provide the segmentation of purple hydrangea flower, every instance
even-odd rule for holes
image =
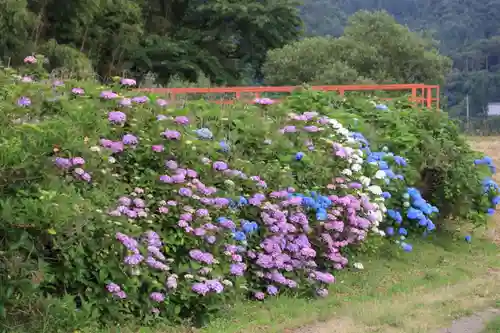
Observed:
[[[26,107],[31,105],[31,101],[30,98],[26,97],[22,96],[24,97],[19,98],[17,102],[18,105],[24,107]]]
[[[108,120],[113,123],[118,124],[122,124],[126,122],[127,118],[126,114],[122,112],[118,111],[113,111],[108,113]]]
[[[130,145],[137,145],[138,143],[138,138],[135,136],[131,134],[127,134],[123,136],[122,140],[123,144]]]
[[[152,292],[150,295],[150,299],[156,302],[163,302],[165,300],[165,296],[161,293],[157,292]]]

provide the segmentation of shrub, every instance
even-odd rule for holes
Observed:
[[[280,293],[326,296],[336,270],[349,266],[363,268],[353,260],[357,252],[375,252],[383,242],[395,242],[404,252],[412,250],[406,234],[433,232],[439,208],[447,207],[442,198],[419,193],[421,168],[432,158],[444,160],[449,152],[439,151],[439,155],[422,157],[415,154],[431,152],[418,141],[436,136],[443,148],[462,143],[448,123],[440,135],[430,119],[423,125],[401,104],[390,105],[396,112],[361,99],[341,100],[324,93],[304,91],[275,106],[263,99],[254,105],[229,107],[193,102],[180,109],[155,96],[138,96],[129,89],[136,82],[121,78],[113,88],[100,87],[90,82],[43,82],[44,74],[33,64],[39,82],[23,82],[3,72],[2,111],[3,134],[0,181],[1,286],[0,308],[15,321],[26,307],[42,307],[61,299],[54,307],[61,311],[73,296],[81,317],[109,324],[136,319],[149,323],[159,317],[174,323],[187,318],[201,325],[220,309],[243,297],[262,300]],[[456,164],[471,172],[469,196],[474,198],[475,215],[483,218],[485,205],[498,200],[496,183],[481,183],[479,171],[464,143],[460,149],[466,152]],[[448,179],[463,182],[450,166],[441,173]],[[61,321],[61,330],[74,329],[71,321]],[[445,193],[459,186],[439,183]],[[492,162],[478,159],[476,165]],[[397,132],[410,134],[399,138]]]

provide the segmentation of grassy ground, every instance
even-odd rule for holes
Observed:
[[[486,330],[483,331],[483,333],[500,333],[500,317],[497,317],[496,319],[489,323],[486,329]]]
[[[210,326],[200,330],[175,328],[150,329],[128,328],[103,331],[95,330],[83,330],[82,333],[169,333],[178,332],[217,333],[312,332],[316,333],[403,332],[430,332],[441,327],[445,327],[454,319],[470,314],[478,309],[494,305],[500,298],[500,248],[490,242],[476,240],[470,245],[460,240],[453,242],[445,238],[432,242],[417,242],[413,253],[396,255],[389,251],[382,254],[377,258],[364,261],[365,270],[359,272],[347,271],[337,275],[337,283],[331,290],[331,296],[322,300],[310,301],[303,299],[283,297],[261,303],[254,302],[239,304],[227,310],[223,317],[212,322]],[[309,327],[302,327],[312,323],[316,325]]]

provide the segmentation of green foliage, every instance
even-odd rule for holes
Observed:
[[[348,265],[351,257],[361,252],[376,253],[390,241],[408,250],[401,236],[381,237],[387,228],[404,228],[405,232],[421,233],[425,228],[406,217],[410,204],[407,186],[420,187],[428,199],[442,210],[441,217],[474,217],[477,225],[484,223],[486,211],[498,194],[496,187],[483,194],[482,177],[489,172],[473,165],[475,156],[444,113],[412,108],[407,102],[395,101],[386,111],[377,109],[372,101],[358,97],[340,98],[334,94],[305,90],[276,105],[244,105],[222,106],[200,102],[191,102],[180,108],[163,106],[157,96],[138,96],[130,107],[119,103],[137,94],[116,81],[112,89],[119,94],[111,97],[101,93],[112,88],[97,86],[93,81],[68,80],[59,85],[47,80],[43,57],[37,57],[37,63],[22,69],[20,74],[34,76],[36,82],[26,82],[10,69],[0,71],[0,151],[0,314],[12,325],[23,325],[26,331],[37,331],[38,321],[52,319],[49,332],[66,332],[94,323],[116,327],[117,323],[140,321],[149,325],[162,320],[176,325],[187,319],[199,326],[240,298],[257,295],[276,283],[285,294],[308,295],[317,291],[325,294],[327,283],[310,279],[310,273],[332,272]],[[301,265],[271,269],[257,263],[258,255],[275,252],[262,249],[279,233],[268,226],[278,219],[299,212],[307,218],[311,227],[283,232],[289,241],[300,236],[316,254],[313,272],[304,263],[312,264],[305,254],[296,255]],[[360,211],[352,224],[342,224],[342,231],[331,231],[333,221],[318,217],[319,208],[296,210],[289,200],[290,187],[311,201],[318,192],[352,204],[345,214]],[[370,142],[372,151],[392,151],[398,154],[385,154],[382,159],[402,178],[386,183],[376,164],[362,162],[362,142],[349,135],[350,131],[363,133]],[[223,283],[224,293],[209,292],[203,297],[192,289],[207,281]],[[257,229],[240,242],[235,236],[245,220],[256,221]],[[153,259],[152,247],[167,258],[136,265],[129,263],[138,255]],[[217,261],[205,264],[193,258],[192,251],[197,249],[212,255]],[[386,208],[401,211],[402,217],[397,223],[381,214]],[[239,255],[247,268],[241,275],[230,273]],[[226,217],[238,224],[224,229],[218,217]],[[231,170],[223,172],[217,170],[215,161],[225,161]],[[69,167],[60,161],[76,157],[84,159]],[[350,157],[337,155],[338,147],[352,149]],[[280,273],[285,282],[270,280],[267,273]],[[326,236],[332,234],[338,244],[333,252]],[[269,201],[249,204],[250,200],[265,194]],[[17,105],[19,97],[30,97],[31,105]],[[113,120],[112,110],[127,118],[122,121]],[[312,110],[320,113],[307,120],[303,114]],[[153,246],[150,238],[156,235],[163,244]],[[164,300],[154,299],[152,292],[163,292]],[[288,132],[284,128],[292,125],[304,131]],[[381,187],[393,195],[384,201]],[[328,219],[342,212],[324,211]],[[208,137],[198,133],[201,128],[211,131]],[[229,249],[248,246],[238,254]],[[124,295],[110,288],[120,286]],[[83,93],[75,93],[71,88],[82,88]],[[182,194],[188,189],[196,195]],[[305,123],[314,127],[305,131]],[[47,314],[43,320],[37,313]],[[432,210],[427,217],[435,218]]]
[[[0,41],[0,54],[8,64],[8,59],[17,59],[10,64],[19,66],[19,60],[32,53],[41,52],[50,57],[52,69],[62,65],[69,66],[68,71],[87,71],[88,59],[92,62],[93,68],[104,80],[115,75],[121,75],[125,71],[131,71],[139,78],[149,72],[155,72],[160,83],[167,83],[171,76],[177,75],[189,81],[195,81],[199,71],[209,77],[212,82],[234,84],[240,82],[250,73],[255,76],[259,71],[268,49],[280,47],[299,36],[301,32],[301,22],[295,0],[249,2],[241,1],[219,0],[201,2],[192,0],[184,1],[149,0],[145,1],[123,0],[108,1],[92,0],[76,0],[71,2],[60,0],[40,1],[36,0],[22,1],[1,0],[0,5],[0,30],[2,34]]]
[[[463,2],[458,0],[417,1],[408,0],[305,0],[301,8],[301,12],[308,36],[322,36],[326,35],[341,36],[349,20],[350,16],[361,10],[375,11],[384,10],[391,14],[401,24],[407,25],[412,31],[424,31],[439,41],[439,48],[442,53],[453,59],[453,72],[448,75],[446,81],[446,93],[450,110],[454,116],[465,117],[466,109],[466,96],[469,95],[470,104],[469,108],[471,117],[483,115],[489,102],[498,100],[500,96],[498,80],[498,37],[500,33],[500,26],[495,18],[500,14],[500,1],[496,0]]]
[[[277,85],[309,83],[322,84],[346,84],[371,80],[375,82],[420,83],[442,83],[451,66],[451,61],[438,53],[433,41],[408,30],[408,28],[399,24],[388,13],[361,11],[352,16],[349,20],[343,35],[339,38],[325,37],[312,37],[288,45],[283,48],[269,51],[267,60],[262,69],[268,83]]]
[[[395,151],[408,159],[412,169],[409,173],[410,181],[420,188],[424,197],[439,208],[441,221],[446,222],[456,218],[455,222],[472,220],[479,226],[484,224],[484,215],[492,198],[483,195],[482,180],[489,175],[489,171],[474,164],[475,159],[480,157],[478,153],[473,151],[462,135],[455,121],[451,120],[446,113],[433,110],[415,108],[404,99],[396,100],[388,104],[388,108],[397,112],[374,111],[370,101],[362,98],[353,98],[341,99],[334,94],[328,95],[317,92],[311,92],[307,95],[292,96],[288,102],[297,110],[318,110],[336,117],[341,112],[358,118],[355,127],[379,147],[387,147],[389,151]],[[330,107],[335,110],[331,114]]]

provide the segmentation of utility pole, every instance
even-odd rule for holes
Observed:
[[[467,133],[470,129],[470,116],[469,99],[469,94],[467,94],[466,97],[466,125]]]

